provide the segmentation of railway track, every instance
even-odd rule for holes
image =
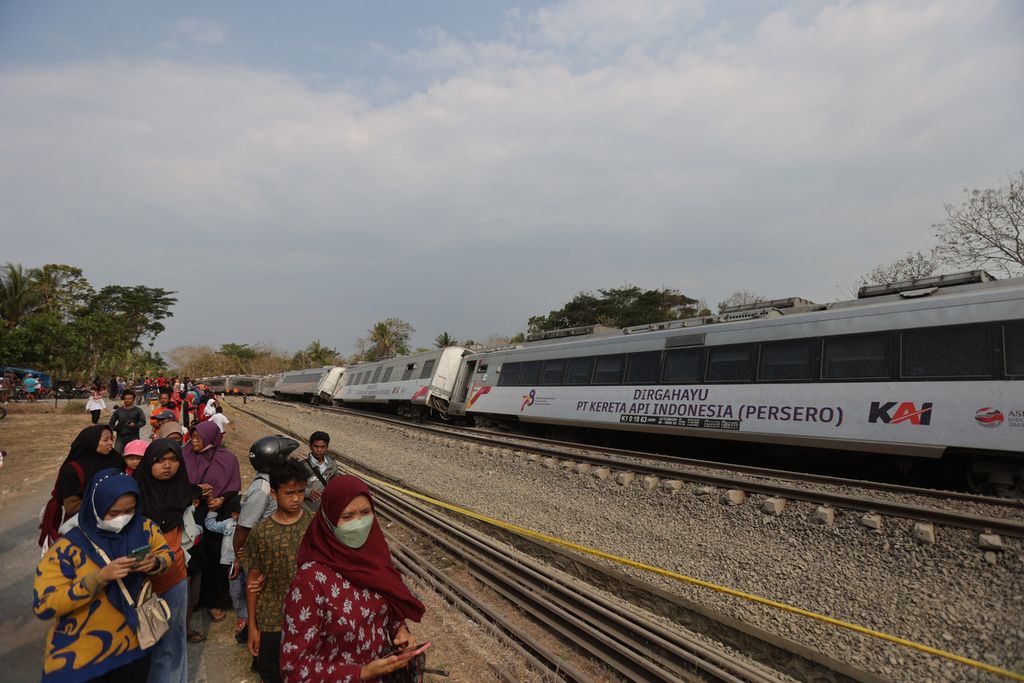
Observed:
[[[531,444],[533,437],[501,436],[475,430],[425,424],[333,406],[314,406],[315,409],[365,418],[468,442],[517,452],[530,453],[560,461],[580,463],[664,479],[677,480],[790,500],[803,501],[830,507],[885,515],[985,533],[993,533],[1024,539],[1024,521],[991,515],[985,515],[875,496],[838,490],[844,487],[861,489],[900,496],[922,497],[941,502],[950,500],[984,504],[1018,513],[1024,506],[1024,501],[826,476],[694,460],[683,460],[667,456],[605,448],[595,449],[585,445],[556,442],[558,446]],[[694,470],[693,467],[741,472],[750,476]],[[817,485],[831,488],[813,488],[807,485]],[[601,453],[579,452],[601,450]],[[791,483],[779,483],[776,478]]]
[[[508,535],[457,522],[448,515],[394,491],[386,482],[391,478],[332,449],[330,453],[344,469],[365,479],[373,491],[379,512],[464,565],[475,579],[616,675],[627,681],[697,681],[762,682],[797,679],[834,683],[853,681],[874,683],[882,679],[799,644],[696,605],[561,549],[520,537],[510,547]],[[478,606],[471,592],[453,581],[408,544],[396,540],[392,547],[400,569],[431,586],[475,620],[485,624],[536,669],[556,680],[585,681],[591,678],[485,607]],[[705,627],[703,638],[681,628],[671,628],[623,600],[610,597],[596,585],[626,587],[628,594],[660,607],[659,616]],[[266,417],[235,407],[282,434],[303,438]],[[557,557],[555,562],[541,562],[531,556]]]

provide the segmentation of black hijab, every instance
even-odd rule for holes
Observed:
[[[184,511],[192,506],[192,489],[181,454],[181,446],[175,441],[168,439],[159,439],[152,442],[148,447],[133,475],[139,485],[140,495],[138,509],[141,514],[157,523],[163,532],[168,532],[181,526]],[[179,469],[169,480],[157,480],[152,473],[152,466],[168,452],[173,452],[179,460]]]
[[[104,431],[112,431],[108,425],[93,425],[82,430],[71,444],[69,453],[59,471],[58,480],[58,496],[60,500],[73,496],[83,496],[85,487],[81,485],[78,475],[69,464],[73,461],[83,468],[84,482],[88,483],[97,472],[109,468],[125,470],[124,461],[120,453],[113,449],[106,455],[98,453],[98,447]]]

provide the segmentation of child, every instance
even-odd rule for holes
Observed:
[[[233,537],[241,507],[240,496],[236,493],[226,500],[219,513],[211,511],[206,516],[205,525],[208,530],[223,535],[221,547],[220,564],[231,566],[235,559],[233,544]],[[236,640],[247,625],[248,615],[245,592],[245,574],[240,574],[229,580],[229,591],[233,606],[237,614],[235,629]],[[222,520],[217,519],[222,516]]]
[[[254,527],[246,542],[244,559],[248,572],[247,604],[249,617],[248,628],[248,647],[251,655],[256,658],[255,669],[265,683],[280,683],[279,656],[285,599],[297,569],[295,560],[300,542],[313,516],[303,505],[308,472],[299,461],[286,461],[271,469],[270,485],[277,507],[273,513]]]
[[[148,445],[148,442],[138,439],[129,442],[124,446],[123,456],[126,466],[126,474],[132,477],[135,470],[142,458]]]

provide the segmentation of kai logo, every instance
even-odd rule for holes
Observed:
[[[914,425],[930,425],[933,403],[929,402],[920,404],[920,408],[914,402],[871,402],[868,418],[869,423],[899,424],[906,423]]]

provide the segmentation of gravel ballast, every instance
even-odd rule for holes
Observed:
[[[912,521],[883,517],[880,530],[871,530],[860,523],[861,514],[837,510],[832,526],[813,522],[816,505],[790,500],[778,517],[760,511],[766,496],[752,495],[737,505],[720,504],[721,490],[684,483],[676,492],[666,488],[645,489],[640,478],[626,484],[520,457],[510,457],[441,437],[426,438],[406,428],[312,409],[256,400],[246,407],[302,435],[321,428],[332,435],[331,448],[430,494],[493,517],[618,555],[841,619],[1015,671],[1024,671],[1024,557],[1019,539],[1003,539],[1004,550],[987,553],[977,547],[977,533],[937,526],[933,545],[913,540]],[[880,640],[638,570],[617,567],[648,582],[888,678],[903,681],[943,680],[956,681],[1006,680],[998,676]]]

